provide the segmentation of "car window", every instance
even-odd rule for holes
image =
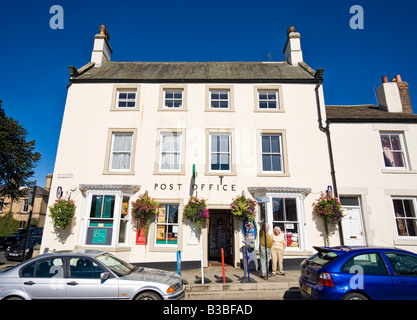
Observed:
[[[95,262],[87,258],[82,257],[70,258],[70,278],[75,278],[100,279],[100,274],[107,271]]]
[[[63,278],[63,262],[61,258],[50,258],[48,259],[39,260],[25,267],[21,271],[21,277],[50,278],[54,277],[55,278]]]
[[[341,269],[341,272],[346,273],[357,273],[371,275],[387,275],[388,271],[384,262],[379,253],[366,253],[360,254],[355,256],[351,258],[346,262],[344,264]]]
[[[307,264],[313,266],[324,267],[337,258],[339,256],[335,253],[330,251],[320,251],[315,254],[306,260]]]
[[[406,254],[402,253],[388,253],[386,252],[385,254],[393,270],[395,275],[416,276],[417,276],[417,258],[411,255]]]

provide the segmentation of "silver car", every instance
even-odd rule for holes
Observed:
[[[181,277],[173,273],[156,269],[137,267],[123,261],[104,251],[86,250],[78,251],[60,251],[43,254],[7,270],[0,271],[0,299],[103,299],[159,300],[176,300],[185,298],[185,287]]]

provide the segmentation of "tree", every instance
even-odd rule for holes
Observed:
[[[35,141],[26,141],[27,131],[17,121],[10,117],[7,117],[5,112],[1,106],[2,102],[0,99],[0,185],[3,185],[0,189],[0,196],[9,196],[13,202],[18,199],[24,193],[20,190],[20,186],[33,186],[36,181],[29,181],[35,172],[33,170],[41,157],[40,153],[35,152]]]

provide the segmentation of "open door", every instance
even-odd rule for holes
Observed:
[[[211,265],[221,264],[221,250],[223,247],[224,254],[224,258],[225,264],[233,265],[233,254],[234,238],[233,236],[234,234],[233,217],[230,210],[210,209],[209,230],[209,242],[209,249],[208,260]]]

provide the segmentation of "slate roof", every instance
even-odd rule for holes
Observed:
[[[315,78],[315,71],[311,69],[307,64],[301,63],[297,66],[292,66],[285,62],[106,62],[100,67],[94,67],[90,64],[85,66],[74,72],[75,68],[70,67],[72,78],[69,80],[74,83],[79,82],[159,82],[260,82],[291,82],[314,83],[318,81]]]
[[[417,114],[412,114],[400,112],[396,113],[385,111],[380,109],[379,106],[373,105],[348,105],[344,106],[338,105],[327,105],[326,108],[327,121],[334,123],[338,122],[341,123],[350,122],[348,123],[357,122],[402,122],[417,122]]]

